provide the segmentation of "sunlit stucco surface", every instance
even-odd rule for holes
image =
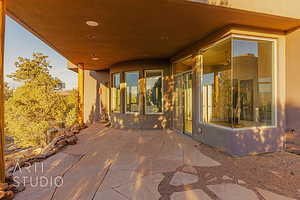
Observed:
[[[251,11],[259,12],[269,14],[278,15],[288,17],[296,18],[300,18],[300,11],[299,13],[300,1],[298,0],[207,0],[207,3],[211,4],[220,5],[228,7],[246,10]]]

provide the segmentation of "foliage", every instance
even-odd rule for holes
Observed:
[[[25,84],[34,84],[37,86],[43,87],[51,90],[56,89],[58,90],[61,89],[62,82],[59,79],[52,77],[49,71],[52,67],[47,60],[48,56],[44,56],[43,54],[39,53],[33,53],[32,58],[32,59],[27,58],[19,57],[17,62],[15,62],[16,70],[16,72],[9,75],[8,76],[8,77],[13,79],[14,81],[21,82]]]
[[[13,92],[13,91],[9,86],[7,82],[4,82],[4,100],[6,101],[7,100],[12,96]]]
[[[72,90],[68,96],[66,96],[65,100],[67,107],[65,122],[66,122],[66,126],[69,127],[77,123],[79,109],[78,111],[78,92],[76,90]]]
[[[15,63],[16,67],[16,72],[9,75],[9,77],[16,81],[23,83],[22,86],[18,87],[8,99],[5,104],[5,119],[8,135],[13,136],[17,144],[22,147],[27,147],[31,146],[44,145],[46,140],[46,133],[49,128],[60,122],[64,122],[67,116],[68,121],[73,121],[75,123],[77,116],[69,113],[75,105],[77,101],[74,98],[62,95],[58,92],[62,89],[61,87],[62,83],[59,79],[52,77],[49,71],[51,67],[47,60],[47,56],[37,53],[32,55],[31,59],[19,57],[17,62]]]

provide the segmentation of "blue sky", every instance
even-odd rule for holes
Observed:
[[[237,39],[233,40],[233,50],[234,48],[233,57],[238,56],[246,54],[252,54],[256,56],[258,56],[258,42],[256,41],[252,41],[240,40]]]
[[[15,71],[15,67],[14,64],[18,57],[25,57],[30,58],[33,52],[39,52],[45,55],[49,56],[48,60],[53,67],[51,70],[52,75],[59,78],[66,83],[66,89],[70,89],[77,88],[77,74],[67,69],[67,60],[28,31],[18,24],[15,21],[8,17],[6,17],[6,22],[5,45],[4,66],[5,74],[5,81],[9,82],[10,86],[15,87],[19,85],[10,79],[6,77],[6,75],[11,73]]]

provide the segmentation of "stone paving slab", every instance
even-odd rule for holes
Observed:
[[[184,164],[192,166],[205,167],[212,167],[219,166],[222,165],[218,162],[206,156],[199,151],[192,145],[193,146],[185,144],[183,145],[184,157]]]
[[[101,191],[104,191],[108,189],[119,187],[124,184],[126,184],[133,181],[137,179],[139,174],[135,171],[131,170],[110,170],[107,175],[105,179],[101,185]]]
[[[172,194],[171,199],[172,200],[212,200],[204,191],[199,189],[194,189],[196,190],[191,190],[180,192],[176,192]]]
[[[217,185],[211,185],[207,186],[210,190],[216,194],[221,200],[242,200],[240,199],[247,200],[259,200],[255,192],[239,185],[235,184],[219,184]]]
[[[127,198],[123,196],[119,193],[116,191],[112,189],[110,189],[108,190],[96,193],[95,198],[94,196],[94,200],[128,200]]]
[[[182,166],[182,162],[180,160],[176,160],[158,159],[146,159],[145,161],[141,163],[139,167],[137,168],[137,172],[144,175],[156,174],[168,172],[175,172],[178,167]]]
[[[264,190],[259,188],[257,188],[258,192],[266,199],[264,200],[297,200],[295,199],[289,198],[284,196],[273,193],[269,191]]]
[[[19,194],[17,194],[15,198],[16,200],[33,199],[47,200],[51,198],[53,191],[54,193],[55,187],[54,182],[58,176],[60,176],[81,158],[79,155],[72,155],[64,153],[57,153],[57,154],[48,159],[41,163],[36,163],[27,169],[23,168],[15,173],[14,174],[15,180],[19,180],[17,181],[22,183],[25,177],[26,182],[25,187],[26,185],[26,190]],[[52,181],[52,183],[49,182]]]
[[[170,184],[175,186],[191,184],[197,182],[199,177],[194,175],[181,172],[176,172],[171,181]]]
[[[161,195],[158,191],[158,186],[161,181],[161,180],[165,177],[160,174],[155,174],[157,175],[152,175],[144,177],[138,177],[135,181],[128,183],[130,184],[125,184],[119,187],[118,187],[114,189],[128,198],[128,199],[135,200],[152,200],[159,199]]]

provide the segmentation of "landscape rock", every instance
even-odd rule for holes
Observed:
[[[25,190],[25,186],[22,184],[18,184],[18,186],[14,185],[12,185],[12,187],[11,191],[15,192],[13,193],[18,193],[24,191]]]
[[[32,156],[28,158],[24,158],[16,159],[15,162],[10,164],[6,169],[7,175],[8,177],[12,176],[13,172],[15,172],[19,168],[26,167],[27,165],[42,161],[46,159],[55,154],[68,145],[73,145],[77,143],[78,139],[77,137],[69,132],[65,132],[66,135],[62,135],[57,137],[52,140],[52,142],[47,145],[43,150],[39,150],[40,154],[33,154],[36,156]]]
[[[6,192],[2,191],[0,191],[0,200],[4,199],[6,194]]]
[[[233,180],[233,179],[225,175],[221,178],[224,180]]]
[[[0,191],[6,191],[8,188],[8,184],[6,183],[0,183]]]
[[[71,129],[61,129],[63,130],[54,129],[48,130],[48,134],[56,135],[51,139],[51,143],[50,141],[45,148],[40,148],[30,149],[28,154],[18,157],[9,163],[6,167],[6,183],[0,185],[0,200],[10,200],[14,198],[15,194],[21,192],[25,190],[25,186],[21,184],[14,184],[13,173],[21,168],[25,167],[34,163],[43,161],[44,160],[55,154],[63,148],[69,145],[74,145],[77,143],[78,139],[75,134],[77,134],[84,128],[87,126],[76,126]]]
[[[51,128],[49,129],[48,129],[46,133],[47,137],[46,142],[48,144],[57,136],[58,130],[57,128]]]
[[[6,183],[13,183],[14,181],[13,176],[11,175],[7,175],[5,179]]]
[[[56,145],[64,146],[67,145],[67,141],[65,140],[61,140],[57,142]]]
[[[82,128],[78,125],[73,125],[75,126],[71,127],[71,131],[74,132],[79,132],[81,129]]]
[[[82,130],[88,127],[86,124],[81,125],[75,124],[77,125],[73,125],[69,130],[71,132],[75,134],[77,134]]]
[[[71,133],[75,135],[78,134],[79,134],[80,130],[72,130]]]
[[[190,166],[186,166],[181,170],[184,172],[193,174],[197,174],[197,171],[194,167]]]
[[[238,180],[238,184],[246,184],[246,182],[242,180]]]
[[[76,136],[72,136],[72,137],[67,138],[66,143],[67,141],[67,144],[71,145],[75,145],[77,143],[78,139]]]
[[[107,122],[105,125],[105,127],[110,127],[111,126],[111,122]]]
[[[5,194],[5,198],[8,200],[12,200],[13,199],[15,195],[14,196],[14,192],[10,191],[7,191]]]

